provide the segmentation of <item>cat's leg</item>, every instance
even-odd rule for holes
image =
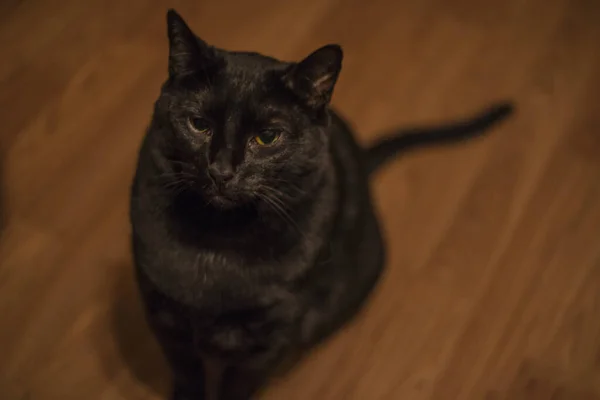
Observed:
[[[138,271],[138,282],[144,306],[146,320],[160,346],[173,374],[173,386],[170,400],[205,400],[205,383],[203,362],[199,354],[195,351],[193,331],[185,308],[172,300],[167,298],[154,289],[145,276]]]
[[[167,343],[166,341],[161,343],[161,346],[173,373],[173,386],[170,400],[206,400],[204,378],[204,371],[201,359],[194,353],[192,348],[178,343]]]
[[[232,366],[227,368],[224,373],[221,388],[221,395],[219,400],[255,400],[255,396],[266,384],[268,380],[270,368],[265,365],[260,367],[246,367]]]
[[[173,374],[173,387],[171,400],[205,400],[205,383],[203,361],[195,349],[192,330],[187,319],[172,308],[161,302],[147,302],[146,306],[148,322],[160,346]]]
[[[204,370],[202,360],[194,349],[191,331],[186,324],[167,314],[162,315],[159,313],[153,316],[151,320],[151,326],[173,374],[173,387],[171,396],[171,400],[205,400],[205,387]]]

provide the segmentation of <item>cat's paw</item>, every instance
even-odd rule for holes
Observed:
[[[172,392],[172,394],[169,400],[204,400],[206,399],[204,391],[200,388],[180,387],[175,387]]]

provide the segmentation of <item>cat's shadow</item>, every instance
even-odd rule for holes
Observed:
[[[97,333],[96,345],[107,380],[127,399],[150,398],[166,399],[170,384],[170,374],[163,356],[145,321],[141,301],[135,281],[131,261],[127,260],[106,270],[114,271],[110,276],[109,289],[109,311],[106,329],[100,329]]]

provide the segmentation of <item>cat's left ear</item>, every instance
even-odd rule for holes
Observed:
[[[309,106],[316,109],[322,108],[329,104],[342,66],[343,52],[339,45],[330,44],[322,47],[312,53],[299,63],[293,65],[285,75],[284,79],[287,86]]]
[[[167,24],[169,44],[169,75],[172,77],[178,77],[188,75],[198,71],[209,62],[214,55],[211,47],[195,35],[180,15],[175,10],[171,9],[167,11]]]

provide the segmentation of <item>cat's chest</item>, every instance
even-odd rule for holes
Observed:
[[[300,317],[302,306],[301,298],[283,284],[249,274],[232,271],[230,274],[218,274],[220,279],[204,286],[205,294],[202,306],[192,313],[191,321],[194,332],[195,343],[198,350],[209,355],[230,358],[243,357],[262,354],[290,339]],[[210,272],[208,280],[210,283]]]
[[[149,245],[147,241],[142,239],[134,241],[136,263],[157,289],[174,299],[184,304],[202,308],[219,303],[236,303],[246,299],[258,296],[262,292],[277,284],[275,277],[268,273],[270,266],[258,263],[253,265],[238,257],[216,252],[200,250],[182,246],[177,243],[162,243],[161,246]]]
[[[216,286],[203,296],[201,301],[194,305],[187,305],[175,300],[154,285],[144,274],[140,274],[141,288],[152,324],[161,331],[177,333],[174,337],[176,341],[186,337],[193,341],[195,350],[200,354],[211,357],[241,361],[250,357],[257,357],[270,354],[273,350],[288,345],[293,338],[302,314],[302,305],[299,297],[278,286],[264,286],[260,290],[235,292],[232,288],[216,290]]]
[[[207,356],[232,359],[254,357],[269,353],[273,350],[288,345],[293,338],[299,316],[298,304],[293,301],[280,300],[267,305],[253,304],[240,304],[240,308],[235,310],[222,310],[216,314],[197,314],[191,318],[195,346],[198,351]]]

